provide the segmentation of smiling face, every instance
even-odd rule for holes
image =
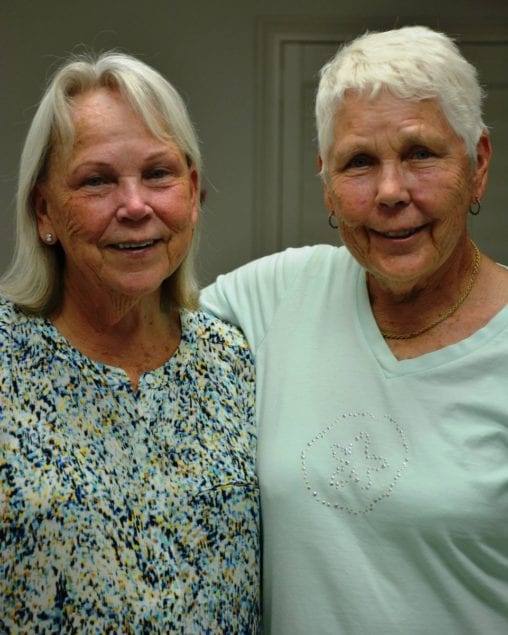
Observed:
[[[108,89],[99,89],[77,96],[73,101],[73,122],[75,126],[75,143],[69,157],[65,155],[57,142],[50,157],[47,178],[36,187],[35,198],[39,232],[42,240],[47,233],[52,233],[61,245],[65,255],[65,293],[76,292],[85,297],[118,297],[127,296],[134,299],[159,292],[162,282],[175,272],[189,249],[198,215],[198,176],[193,166],[189,167],[184,155],[175,143],[156,138],[118,92]]]
[[[439,273],[449,260],[459,256],[460,250],[468,248],[466,219],[470,203],[484,193],[491,150],[488,135],[482,135],[478,145],[477,166],[473,167],[465,152],[465,145],[450,126],[436,100],[408,101],[400,99],[385,91],[373,100],[354,94],[347,95],[336,115],[335,142],[329,154],[329,166],[324,188],[327,207],[337,217],[341,238],[352,254],[381,284],[394,290],[407,291]]]

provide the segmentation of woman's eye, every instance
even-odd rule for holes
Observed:
[[[427,149],[425,148],[416,148],[411,152],[411,156],[413,159],[420,160],[424,160],[432,157],[433,156],[431,152]]]
[[[355,156],[347,163],[346,168],[363,168],[372,164],[372,160],[369,156],[364,154],[360,154]]]
[[[106,179],[103,177],[99,175],[95,175],[85,178],[83,181],[83,185],[91,187],[97,187],[106,183]]]
[[[163,179],[169,175],[169,171],[167,169],[161,168],[156,168],[149,171],[145,174],[145,178],[150,179],[158,180]]]

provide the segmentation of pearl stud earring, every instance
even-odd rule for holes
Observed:
[[[45,242],[49,244],[52,244],[54,240],[54,237],[52,233],[47,233],[45,236]]]

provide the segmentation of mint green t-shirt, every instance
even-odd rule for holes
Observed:
[[[320,246],[289,250],[257,261],[224,276],[202,293],[203,308],[242,327],[257,361],[258,470],[261,489],[264,551],[263,570],[264,630],[275,635],[469,635],[507,635],[508,619],[508,307],[472,336],[458,343],[414,359],[397,361],[380,334],[369,306],[364,272],[344,248]]]

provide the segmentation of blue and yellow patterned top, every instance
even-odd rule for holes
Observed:
[[[162,367],[143,375],[135,393],[124,371],[92,361],[70,346],[48,320],[26,316],[9,302],[0,303],[0,633],[256,633],[258,628],[259,560],[258,488],[255,473],[254,381],[251,355],[240,332],[201,313],[182,312],[182,339],[176,354]]]

